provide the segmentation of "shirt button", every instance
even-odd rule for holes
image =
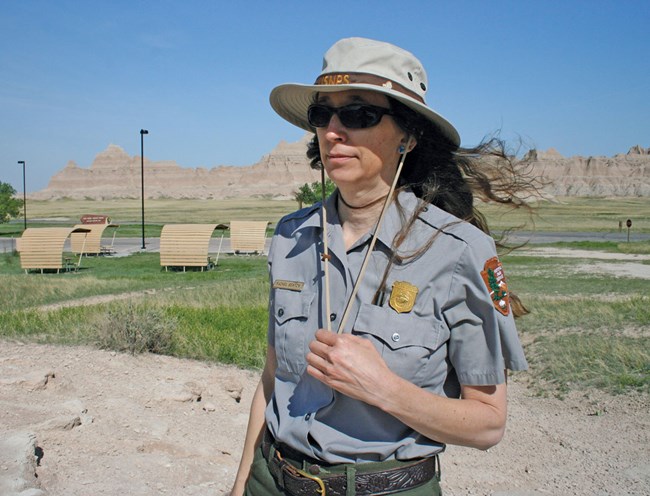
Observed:
[[[284,311],[282,308],[278,310],[278,316],[281,317],[284,315]]]
[[[398,342],[400,339],[400,334],[396,332],[392,334],[391,338],[394,342]]]
[[[307,413],[309,414],[306,414],[304,418],[305,418],[306,421],[310,420],[311,417],[311,413]]]
[[[330,317],[330,321],[332,321],[336,320],[337,315],[336,313],[332,313],[331,315],[330,313],[329,319]]]

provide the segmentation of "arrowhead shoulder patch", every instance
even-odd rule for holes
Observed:
[[[497,257],[493,257],[485,262],[484,270],[481,273],[483,280],[485,283],[494,306],[497,311],[506,316],[509,314],[510,308],[509,296],[504,272],[501,263]]]

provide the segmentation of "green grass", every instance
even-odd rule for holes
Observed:
[[[518,323],[521,332],[534,334],[549,333],[571,330],[575,331],[621,329],[646,326],[650,326],[650,297],[636,296],[613,301],[594,299],[582,295],[553,299],[534,297],[528,297],[523,293],[526,306],[532,312]]]
[[[249,368],[261,368],[264,362],[266,346],[266,335],[267,309],[266,305],[252,305],[228,307],[222,307],[218,309],[206,308],[192,308],[176,304],[167,308],[167,312],[182,322],[184,327],[182,340],[174,350],[176,354],[198,359],[213,360]]]
[[[603,297],[609,295],[649,295],[648,289],[650,284],[647,279],[620,277],[599,274],[595,269],[598,261],[594,259],[585,259],[510,255],[502,258],[505,266],[506,274],[510,280],[510,285],[513,290],[526,293],[530,297],[538,297],[548,299],[578,295],[589,297]],[[576,271],[577,267],[581,267],[581,271]],[[594,267],[593,273],[588,269]]]
[[[129,257],[114,258],[106,257],[84,259],[85,270],[80,273],[43,274],[35,273],[27,275],[20,271],[16,256],[8,255],[1,256],[0,272],[6,285],[0,297],[0,337],[49,343],[101,345],[122,351],[132,351],[140,345],[127,336],[120,345],[115,335],[102,340],[108,320],[113,328],[123,326],[127,335],[135,326],[157,332],[162,325],[173,328],[171,339],[165,351],[172,355],[229,363],[251,368],[261,367],[265,354],[266,313],[268,289],[265,257],[221,257],[217,269],[206,272],[166,272],[160,268],[157,254],[137,254]],[[103,297],[89,304],[65,307],[79,298]]]
[[[479,208],[485,213],[492,231],[498,232],[515,227],[528,230],[549,231],[577,231],[618,232],[620,222],[626,232],[625,220],[632,220],[632,233],[650,233],[650,202],[645,198],[585,198],[567,197],[535,204],[533,216],[522,209],[513,211],[503,207],[479,204]],[[297,202],[289,200],[247,199],[217,200],[182,199],[154,199],[145,201],[145,236],[158,236],[163,225],[167,223],[228,223],[232,220],[267,220],[274,224],[284,215],[297,209]],[[141,237],[141,202],[137,199],[103,200],[79,200],[63,199],[54,201],[44,201],[28,200],[28,227],[39,227],[54,225],[74,226],[84,214],[107,214],[113,222],[120,225],[116,236],[123,237]],[[8,224],[0,224],[0,236],[19,236],[23,229],[23,220],[19,217]]]
[[[18,256],[9,254],[0,255],[0,272],[5,283],[5,290],[0,293],[0,308],[18,309],[76,299],[90,296],[109,295],[139,291],[160,292],[170,297],[176,292],[182,292],[190,288],[194,291],[209,288],[216,290],[225,281],[239,281],[253,278],[266,280],[266,262],[264,257],[247,257],[221,256],[217,270],[202,272],[196,271],[180,272],[166,271],[160,267],[158,253],[138,253],[127,257],[99,257],[83,258],[80,271],[43,274],[31,273],[28,278],[21,269]]]
[[[263,364],[266,337],[268,287],[265,257],[221,256],[217,269],[206,272],[166,272],[160,268],[158,253],[140,253],[125,257],[84,258],[79,273],[23,274],[17,255],[0,254],[0,276],[4,285],[0,297],[0,335],[6,338],[69,344],[83,343],[134,352],[161,344],[159,352],[257,369]],[[561,393],[572,388],[596,388],[615,393],[648,390],[649,362],[647,354],[650,324],[650,282],[645,279],[602,274],[595,270],[596,259],[530,256],[513,254],[502,257],[511,290],[517,293],[532,312],[517,322],[532,367],[527,376],[537,391]],[[556,218],[552,231],[609,229],[618,217],[631,216],[637,229],[643,229],[648,221],[632,216],[632,211],[650,218],[650,207],[644,199],[571,199],[561,204],[548,204],[541,208],[544,218]],[[147,236],[154,235],[164,222],[220,222],[235,219],[235,208],[241,209],[239,218],[260,218],[259,211],[244,203],[200,201],[204,207],[199,208],[196,201],[162,200],[148,203],[151,209],[160,209],[147,226]],[[98,202],[43,202],[42,209],[49,208],[50,216],[78,216],[82,213],[105,213],[136,222],[119,230],[140,237],[137,202],[127,205]],[[553,244],[562,248],[640,255],[650,254],[650,243],[577,242]],[[295,203],[260,201],[272,222],[282,209],[293,210]],[[490,224],[516,225],[516,217],[506,220],[491,212]],[[114,336],[106,329],[122,329]],[[18,227],[13,224],[1,226],[7,230]],[[91,297],[82,306],[74,302]]]
[[[579,264],[588,267],[597,263],[591,259],[547,258],[512,255],[504,258],[510,289],[521,297],[531,313],[517,321],[531,367],[528,376],[534,389],[541,394],[563,394],[570,389],[596,388],[613,393],[623,393],[633,391],[649,391],[650,375],[650,280],[602,275],[594,271],[575,272],[575,267]]]
[[[594,388],[617,393],[625,393],[633,391],[650,392],[650,337],[635,337],[619,336],[614,333],[600,334],[588,333],[540,337],[529,354],[529,362],[536,375],[562,393],[572,389]]]
[[[632,221],[631,233],[650,233],[650,203],[645,197],[614,198],[563,197],[551,202],[546,201],[533,204],[534,210],[532,217],[523,209],[512,211],[507,208],[494,205],[478,205],[488,219],[491,229],[496,232],[513,227],[529,230],[560,232],[574,231],[579,232],[619,232],[619,222],[622,227],[622,233],[627,231],[625,223],[628,218]]]
[[[232,220],[267,220],[274,223],[284,215],[297,209],[298,203],[292,200],[244,199],[220,200],[180,199],[146,199],[145,204],[145,225],[163,225],[167,223],[228,223]],[[140,235],[142,210],[140,199],[92,200],[79,200],[64,199],[53,201],[44,201],[28,200],[28,227],[47,224],[72,225],[79,223],[83,214],[98,214],[110,216],[111,222],[119,225],[118,234],[129,225]],[[4,229],[22,232],[23,219],[16,219],[11,224],[0,226]]]

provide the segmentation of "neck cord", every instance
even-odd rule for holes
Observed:
[[[409,149],[413,138],[409,136],[407,144],[398,164],[395,176],[392,183],[388,194],[385,198],[385,201],[375,227],[374,233],[372,237],[367,251],[364,257],[360,271],[344,310],[337,333],[339,334],[343,332],[352,307],[352,304],[360,287],[361,281],[363,280],[370,257],[373,250],[385,215],[392,198],[394,192]]]
[[[342,195],[339,190],[338,197],[343,204],[347,207],[351,209],[356,210],[364,209],[371,206],[376,204],[382,201],[387,197],[383,196],[376,199],[364,205],[360,206],[355,206],[348,204]]]
[[[323,238],[323,252],[321,256],[321,260],[323,265],[324,277],[324,284],[326,312],[326,322],[327,330],[331,332],[331,322],[329,317],[331,313],[330,284],[329,269],[329,261],[331,257],[329,253],[328,242],[328,223],[327,219],[326,200],[325,170],[323,166],[321,166],[321,195],[322,211],[321,218]]]

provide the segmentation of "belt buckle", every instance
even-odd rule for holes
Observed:
[[[326,490],[324,482],[320,478],[296,467],[286,462],[285,466],[287,470],[293,473],[316,482],[320,488],[316,492],[321,496],[326,496]],[[283,461],[282,455],[276,450],[276,455],[280,461]]]

